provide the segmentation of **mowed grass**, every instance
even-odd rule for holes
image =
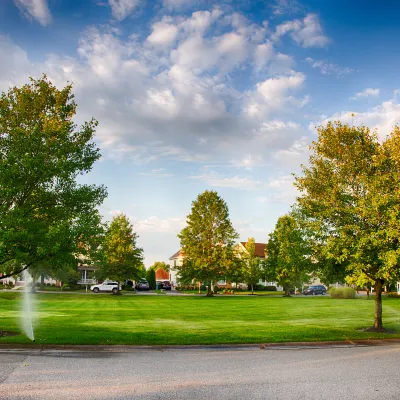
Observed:
[[[373,324],[374,301],[365,299],[343,300],[329,298],[324,296],[283,298],[266,296],[220,297],[209,298],[197,296],[129,296],[62,294],[44,294],[35,294],[35,335],[36,343],[45,344],[104,344],[159,345],[212,344],[337,340],[400,337],[400,299],[385,299],[383,305],[384,325],[399,332],[399,334],[377,334],[363,332],[359,329],[369,327]],[[29,339],[21,332],[19,320],[21,315],[22,301],[22,293],[4,292],[0,294],[0,330],[19,332],[17,336],[0,337],[0,343],[30,343]]]

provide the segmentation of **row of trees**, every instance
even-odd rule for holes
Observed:
[[[383,140],[379,139],[377,132],[371,132],[366,126],[351,126],[337,122],[318,128],[318,139],[310,146],[311,154],[308,166],[302,166],[302,174],[295,177],[295,185],[300,193],[291,213],[280,218],[269,238],[266,249],[267,257],[261,273],[252,250],[254,242],[248,241],[248,255],[239,259],[234,252],[234,241],[238,236],[230,222],[228,208],[225,202],[214,191],[206,191],[193,202],[191,212],[187,218],[187,225],[179,235],[185,259],[179,270],[183,279],[196,279],[200,281],[214,281],[226,277],[234,282],[246,280],[250,282],[262,273],[270,280],[276,280],[286,288],[307,281],[310,273],[318,274],[324,282],[345,281],[361,286],[372,285],[375,290],[375,313],[373,331],[384,331],[382,320],[382,287],[400,279],[400,129],[397,125],[391,134]]]
[[[97,121],[92,120],[77,127],[73,121],[77,108],[70,84],[60,91],[44,76],[19,88],[15,87],[0,95],[0,268],[5,277],[18,274],[28,268],[35,274],[63,275],[76,266],[79,255],[100,265],[99,274],[120,280],[142,274],[142,250],[138,248],[132,227],[125,215],[118,216],[108,225],[102,222],[98,209],[108,193],[103,186],[77,184],[77,177],[88,173],[101,155],[93,140]],[[376,295],[374,330],[383,330],[381,293],[383,285],[400,278],[399,258],[400,254],[400,129],[396,126],[390,136],[382,140],[365,126],[351,126],[337,122],[318,128],[318,141],[312,143],[309,163],[294,182],[300,194],[291,214],[280,218],[268,241],[264,273],[287,286],[294,280],[301,281],[311,268],[327,279],[341,277],[358,284],[373,284]],[[259,267],[252,254],[252,241],[248,242],[248,255],[241,258],[235,256],[234,243],[238,236],[229,220],[228,207],[215,191],[205,191],[194,203],[185,227],[179,235],[185,259],[180,271],[181,278],[208,281],[229,277],[232,281],[254,282]]]

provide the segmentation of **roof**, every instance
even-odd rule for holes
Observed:
[[[158,268],[155,272],[156,281],[157,280],[169,280],[169,273],[165,270],[162,268]]]
[[[181,249],[179,250],[169,258],[169,260],[176,259],[178,258],[181,252]]]
[[[266,243],[255,243],[255,254],[256,256],[261,258],[265,258],[265,253]],[[246,243],[248,242],[240,242],[246,249]]]

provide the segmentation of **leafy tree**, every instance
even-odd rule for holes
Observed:
[[[152,290],[156,289],[156,282],[155,269],[151,268],[147,271],[146,277],[149,284],[150,289]]]
[[[266,248],[267,256],[264,265],[266,275],[272,280],[276,280],[284,289],[286,296],[290,296],[290,289],[296,286],[300,287],[303,283],[309,279],[308,274],[310,270],[310,248],[306,237],[298,221],[292,213],[279,218],[274,231],[269,235],[269,239]]]
[[[137,234],[133,232],[133,227],[124,213],[113,217],[105,236],[104,242],[102,246],[102,260],[99,265],[99,268],[95,275],[102,279],[112,279],[119,282],[138,277],[142,263],[142,249],[137,247],[136,241],[137,239]]]
[[[185,257],[181,266],[177,266],[177,270],[180,271],[182,276],[189,277],[204,282],[218,281],[228,275],[235,262],[235,257],[233,251],[234,240],[238,237],[230,221],[228,208],[224,200],[214,191],[206,191],[199,195],[192,205],[191,213],[187,217],[187,225],[178,235],[181,243],[182,251]],[[212,296],[211,285],[208,285],[208,296]]]
[[[146,277],[147,272],[145,267],[144,264],[142,264],[138,267],[137,278],[138,279],[145,279]]]
[[[248,283],[251,288],[252,294],[254,294],[254,287],[257,283],[262,275],[262,271],[260,258],[255,255],[255,238],[249,238],[245,245],[246,249],[242,256],[243,264],[243,277],[244,281]]]
[[[164,262],[160,261],[156,261],[149,269],[154,269],[152,270],[156,271],[161,268],[162,269],[168,272],[169,272],[170,268],[170,265]]]
[[[355,281],[364,275],[374,283],[376,295],[374,325],[372,330],[383,331],[381,294],[383,285],[387,282],[399,278],[400,231],[400,129],[396,126],[390,136],[380,143],[376,132],[372,132],[365,126],[352,126],[336,122],[318,128],[318,139],[311,147],[312,153],[309,167],[303,166],[303,175],[296,177],[296,185],[302,194],[298,199],[299,206],[316,235],[318,245],[322,245],[325,258],[335,260],[335,266],[340,265],[349,277]]]
[[[59,91],[45,76],[19,88],[15,87],[0,95],[0,270],[5,273],[5,277],[15,275],[30,267],[43,261],[51,262],[54,267],[62,268],[65,263],[73,262],[79,244],[87,243],[90,238],[98,234],[101,219],[96,208],[103,202],[107,192],[103,186],[77,184],[76,178],[89,172],[95,161],[100,158],[99,150],[93,141],[94,134],[97,123],[94,119],[78,128],[73,121],[77,107],[69,85]]]

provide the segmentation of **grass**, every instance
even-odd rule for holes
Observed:
[[[374,301],[363,298],[346,300],[334,299],[323,296],[286,298],[265,296],[241,296],[233,297],[223,296],[211,298],[195,296],[132,296],[61,294],[42,293],[34,295],[36,310],[35,339],[38,344],[122,344],[141,345],[251,343],[359,339],[393,337],[400,338],[400,332],[400,299],[383,299],[384,326],[399,332],[393,335],[362,332],[360,329],[371,326],[373,321]],[[14,292],[1,292],[0,297],[0,331],[14,331],[21,334],[14,336],[0,337],[0,343],[30,343],[28,339],[21,333],[19,326],[22,293]]]
[[[282,291],[254,291],[254,295],[260,296],[269,295],[281,296],[285,293]],[[233,295],[251,295],[251,291],[235,291],[235,289],[232,290],[234,291]],[[199,294],[198,290],[181,290],[180,293],[189,294]],[[206,294],[207,292],[206,290],[202,290],[200,293],[202,294]],[[221,291],[217,294],[221,295],[224,293]]]

